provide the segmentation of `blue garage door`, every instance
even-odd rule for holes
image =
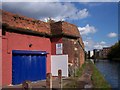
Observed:
[[[12,83],[13,85],[22,83],[23,82],[26,80],[34,81],[46,79],[46,54],[47,54],[46,52],[36,51],[25,51],[17,50],[13,50],[12,55],[13,53],[12,62]]]

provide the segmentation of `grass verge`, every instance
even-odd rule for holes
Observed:
[[[71,77],[71,80],[64,86],[62,87],[67,88],[77,88],[78,84],[78,81],[77,81],[79,77],[81,77],[84,70],[86,66],[86,62],[78,69],[77,69],[76,73],[76,77]]]
[[[63,87],[66,88],[78,88],[78,83],[79,85],[78,80],[78,78],[80,78],[82,76],[83,72],[88,64],[89,66],[90,64],[90,68],[91,67],[93,71],[91,79],[92,79],[93,87],[94,88],[98,88],[103,89],[107,90],[105,89],[111,90],[111,86],[109,84],[105,79],[101,73],[100,73],[96,67],[91,61],[88,61],[84,63],[81,68],[76,71],[76,75],[77,77],[71,77],[71,81],[70,79],[69,83],[68,83]]]
[[[106,81],[104,77],[99,71],[96,66],[92,63],[89,63],[92,65],[93,69],[93,73],[91,78],[93,83],[94,88],[111,88],[111,87],[107,81]]]
[[[81,77],[84,70],[87,64],[86,65],[86,61],[76,72],[76,76],[79,77]]]

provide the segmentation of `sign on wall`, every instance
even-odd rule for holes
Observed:
[[[58,70],[61,69],[62,71],[62,76],[64,76],[68,77],[68,55],[51,55],[51,72],[53,76],[58,76]]]
[[[56,46],[56,54],[63,54],[63,44],[61,43],[57,43]]]

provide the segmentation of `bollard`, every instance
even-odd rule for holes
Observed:
[[[59,69],[58,71],[58,75],[59,85],[60,89],[62,89],[62,70]]]
[[[22,90],[32,90],[31,83],[31,81],[24,81],[22,84]]]
[[[51,73],[47,73],[46,77],[47,75],[46,80],[46,88],[50,88],[48,89],[52,90],[52,74]]]

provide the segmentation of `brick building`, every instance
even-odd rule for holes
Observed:
[[[51,72],[51,55],[55,55],[68,54],[68,61],[74,65],[78,66],[79,68],[84,62],[84,45],[82,39],[76,26],[67,22],[62,21],[56,22],[50,22],[52,21],[46,22],[48,23],[38,20],[19,15],[14,14],[4,11],[2,11],[2,22],[0,22],[2,25],[2,34],[0,38],[2,39],[2,62],[0,62],[2,65],[2,86],[8,85],[11,84],[18,84],[22,82],[27,79],[33,81],[39,80],[46,79],[46,73]],[[25,74],[23,73],[27,73],[25,78],[22,77]],[[30,70],[31,68],[31,72],[26,72]],[[59,46],[63,48],[57,48],[55,47],[60,47]],[[34,76],[33,72],[36,73]],[[23,79],[19,79],[20,77]],[[40,59],[41,61],[37,60]],[[40,74],[36,74],[38,73],[40,73]],[[35,77],[37,78],[32,78]]]
[[[76,26],[67,22],[61,21],[57,22],[55,22],[51,23],[51,30],[53,37],[51,38],[52,46],[52,55],[56,54],[55,45],[58,43],[62,43],[63,45],[63,50],[62,54],[68,54],[69,62],[70,63],[75,64],[75,63],[79,65],[77,66],[81,66],[84,62],[84,45],[82,41],[82,39]]]
[[[22,66],[25,67],[24,62],[20,62],[15,61],[16,59],[20,61],[20,59],[23,61],[25,61],[21,59],[33,58],[34,63],[36,63],[35,60],[35,58],[40,58],[38,57],[38,53],[41,57],[44,56],[46,62],[41,62],[45,64],[43,65],[45,66],[41,66],[45,68],[43,73],[42,74],[44,78],[41,77],[40,79],[44,79],[46,76],[46,71],[47,73],[51,71],[50,68],[51,47],[51,42],[49,36],[50,38],[50,25],[44,22],[40,21],[39,22],[36,20],[29,18],[21,16],[20,16],[3,11],[2,12],[2,83],[4,87],[4,85],[15,84],[19,84],[19,83],[24,81],[24,78],[16,74],[19,73],[26,73],[24,72],[18,72],[14,69],[17,68],[21,71],[21,70],[24,71],[24,67],[23,69]],[[50,53],[46,55],[43,55],[42,55],[42,53]],[[17,67],[16,65],[21,65],[21,67]],[[13,64],[17,62],[19,64]],[[19,80],[19,78],[22,78],[22,80]],[[15,52],[18,50],[20,52]],[[20,56],[22,57],[18,58],[16,58]],[[31,76],[33,71],[32,69]],[[38,76],[34,76],[34,77],[38,77],[39,75]],[[28,51],[32,51],[31,52],[27,52]],[[30,64],[33,66],[35,65]],[[39,78],[34,79],[35,80]],[[23,52],[24,50],[25,52]],[[23,63],[23,65],[21,64]],[[26,71],[28,71],[27,69]],[[44,51],[46,52],[43,52]],[[21,54],[18,54],[19,53]],[[27,56],[26,54],[27,53]]]
[[[103,47],[102,52],[101,50],[102,54],[102,58],[107,58],[107,56],[110,50],[110,47]]]
[[[103,59],[107,59],[107,56],[110,50],[110,47],[103,47],[103,49],[96,49],[92,50],[94,51],[94,58],[98,59],[99,58]]]

